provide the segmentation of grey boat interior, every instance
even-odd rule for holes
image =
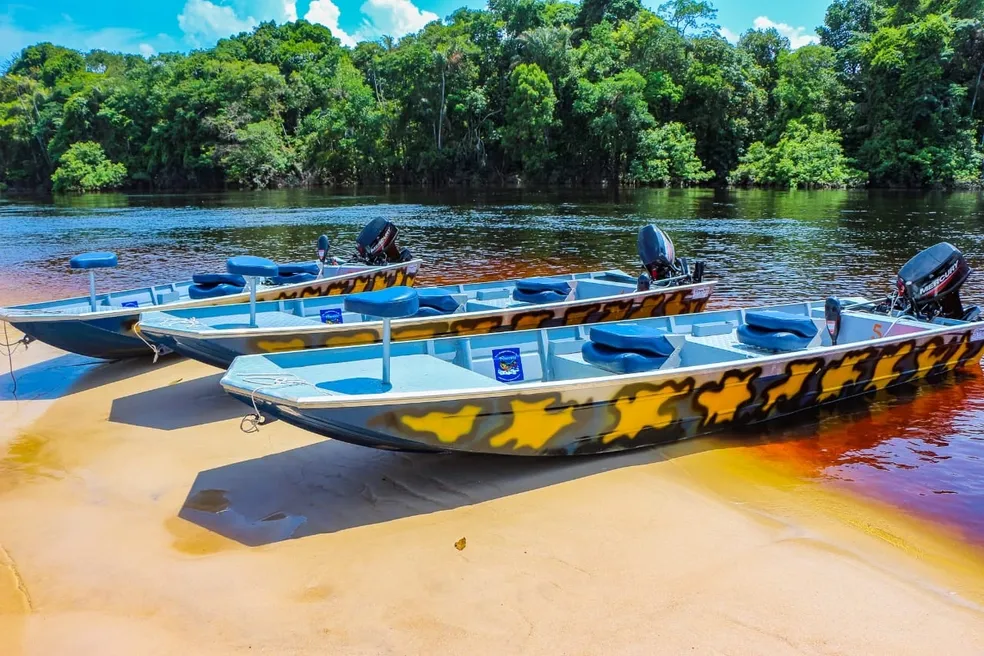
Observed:
[[[418,288],[419,308],[412,318],[422,318],[484,312],[500,312],[549,303],[586,301],[636,292],[636,278],[618,269],[598,272],[577,273],[517,280],[496,281]],[[322,327],[326,324],[356,324],[379,319],[370,315],[346,310],[342,296],[324,296],[289,300],[261,302],[256,304],[255,324],[251,326],[248,306],[244,304],[200,307],[145,313],[141,319],[141,327],[152,329],[156,327],[179,329],[183,332],[207,334],[216,331],[251,328],[263,331],[290,330]],[[662,281],[664,288],[680,281]]]
[[[94,295],[95,311],[92,307],[94,301],[88,296],[55,300],[15,306],[5,308],[11,316],[36,314],[51,315],[65,314],[70,315],[110,311],[133,308],[139,311],[186,301],[247,292],[245,285],[229,285],[225,283],[211,284],[206,288],[216,291],[207,296],[194,294],[192,290],[202,285],[194,280],[189,280],[118,291],[98,293]],[[320,276],[316,275],[318,268],[317,263],[281,265],[282,268],[312,270],[316,272],[303,278],[297,274],[286,274],[274,280],[260,280],[257,287],[258,292],[288,284],[346,275],[375,268],[358,264],[353,265],[325,266]],[[195,277],[199,279],[212,276],[204,274]]]
[[[222,382],[231,391],[249,392],[262,388],[262,395],[288,401],[331,402],[325,397],[410,394],[425,392],[456,392],[508,386],[569,381],[717,365],[828,348],[833,344],[825,323],[824,300],[749,309],[735,309],[588,326],[580,326],[392,343],[390,347],[390,385],[383,385],[380,372],[383,344],[238,357]],[[949,319],[922,322],[905,316],[888,316],[864,310],[862,298],[846,298],[837,339],[837,346],[927,331],[965,323]]]

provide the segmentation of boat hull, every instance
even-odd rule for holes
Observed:
[[[287,422],[329,437],[376,448],[466,452],[534,456],[578,455],[617,451],[671,442],[734,427],[762,422],[858,397],[872,398],[876,392],[917,382],[978,363],[984,346],[984,327],[980,324],[967,324],[942,333],[851,345],[760,363],[731,362],[710,370],[691,373],[669,371],[629,380],[575,382],[562,391],[510,393],[508,388],[494,395],[468,396],[460,393],[453,398],[369,406],[299,408],[279,403],[258,389],[252,394],[226,387],[237,398]]]
[[[0,317],[31,338],[63,350],[91,357],[106,359],[119,359],[152,354],[150,347],[138,334],[136,328],[141,312],[149,308],[132,311],[118,309],[69,315],[45,314],[41,312],[18,314],[17,308],[8,308]],[[263,289],[257,293],[257,301],[271,301],[350,294],[399,285],[413,286],[419,266],[419,260],[406,263],[308,282]],[[155,306],[154,310],[162,310],[241,303],[249,299],[248,293],[208,299],[186,300],[167,305]]]
[[[590,299],[490,313],[472,313],[393,321],[391,338],[396,342],[414,340],[487,334],[569,326],[694,313],[703,311],[713,291],[715,281],[597,299]],[[268,332],[264,333],[249,329],[195,334],[181,330],[181,322],[176,320],[171,329],[148,325],[142,329],[148,339],[188,357],[222,368],[227,368],[237,356],[330,347],[372,344],[382,341],[382,326],[379,322],[327,325],[305,330]]]

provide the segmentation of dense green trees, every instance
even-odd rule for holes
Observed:
[[[980,185],[984,123],[984,0],[834,0],[818,33],[819,43],[794,49],[777,30],[748,30],[734,46],[720,35],[714,7],[704,0],[667,0],[653,13],[634,0],[490,0],[488,10],[462,9],[398,41],[386,38],[345,49],[326,27],[301,21],[280,25],[266,23],[201,51],[144,57],[99,51],[82,53],[44,42],[23,50],[0,79],[0,185],[29,188],[90,189],[123,184],[159,188],[369,183],[499,183],[517,177],[530,184],[673,184],[724,183],[811,187]]]
[[[57,168],[51,177],[54,191],[92,191],[116,188],[121,185],[126,176],[125,165],[108,161],[100,144],[88,141],[73,143],[61,157]]]

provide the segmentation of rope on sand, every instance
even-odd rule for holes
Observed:
[[[34,339],[26,334],[20,339],[14,342],[10,342],[7,329],[7,322],[3,322],[4,340],[0,347],[0,352],[7,356],[10,374],[13,384],[11,393],[16,399],[17,385],[17,381],[14,370],[12,358],[14,353],[22,344],[25,350]]]

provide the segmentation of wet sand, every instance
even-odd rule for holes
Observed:
[[[37,345],[15,357],[21,400],[11,398],[9,374],[0,378],[0,654],[447,653],[803,653],[980,654],[984,647],[984,556],[934,527],[799,479],[726,439],[702,440],[611,457],[555,460],[397,454],[326,441],[279,422],[247,435],[238,428],[246,407],[221,393],[218,370],[189,361],[101,363]]]

